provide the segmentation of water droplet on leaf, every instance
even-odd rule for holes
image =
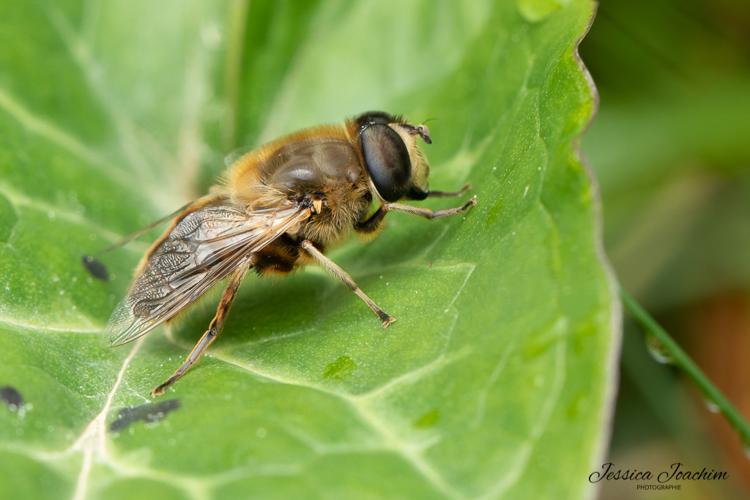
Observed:
[[[533,22],[537,22],[542,20],[557,10],[563,5],[568,3],[567,0],[518,0],[517,4],[520,14],[528,21]]]

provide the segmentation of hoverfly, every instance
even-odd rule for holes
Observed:
[[[418,137],[429,145],[432,141],[426,125],[412,125],[401,117],[382,112],[367,112],[342,124],[312,127],[281,138],[240,156],[228,169],[222,182],[207,195],[190,203],[175,213],[171,225],[147,251],[137,268],[127,295],[112,314],[107,327],[112,345],[120,345],[137,339],[180,313],[221,280],[227,278],[228,282],[209,326],[185,360],[167,380],[153,389],[152,396],[160,395],[194,365],[220,333],[241,282],[250,268],[260,275],[271,273],[288,273],[306,264],[316,263],[342,282],[364,302],[386,327],[395,321],[394,317],[382,310],[343,269],[325,255],[325,249],[353,231],[365,234],[378,232],[388,212],[401,212],[431,219],[461,214],[477,203],[474,196],[459,207],[435,211],[398,203],[399,199],[423,200],[429,197],[460,196],[469,189],[468,185],[455,192],[429,191],[428,186],[429,164],[417,144]],[[99,277],[106,272],[99,262],[90,257],[84,257],[84,263],[91,273]],[[378,208],[372,211],[373,199]]]

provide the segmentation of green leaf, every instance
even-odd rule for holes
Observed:
[[[0,31],[0,191],[0,385],[16,388],[25,402],[20,408],[0,407],[0,496],[100,498],[327,497],[580,497],[592,493],[586,479],[605,448],[619,338],[618,307],[599,247],[595,194],[573,146],[594,111],[593,93],[576,59],[575,46],[592,18],[591,1],[436,3],[390,2],[159,2],[158,12],[146,1],[12,3],[4,7]],[[450,190],[468,181],[474,185],[480,204],[464,217],[430,222],[392,213],[384,232],[370,243],[349,242],[331,254],[370,295],[400,320],[386,331],[348,290],[313,267],[284,279],[247,278],[224,331],[205,359],[151,408],[147,394],[177,366],[210,320],[215,295],[175,328],[157,330],[141,342],[111,349],[101,333],[147,243],[136,243],[105,257],[114,280],[105,283],[91,279],[79,259],[199,195],[222,169],[222,156],[237,146],[256,144],[299,127],[342,119],[368,109],[383,109],[419,120],[429,118],[435,144],[427,149],[433,167],[431,186]]]

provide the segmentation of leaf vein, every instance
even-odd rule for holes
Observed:
[[[8,114],[28,130],[47,140],[51,143],[69,152],[79,158],[85,160],[85,165],[106,176],[120,185],[129,186],[131,182],[121,169],[113,168],[101,155],[55,125],[36,115],[23,105],[4,89],[0,88],[0,107]]]

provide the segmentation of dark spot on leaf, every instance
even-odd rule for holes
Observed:
[[[323,372],[323,378],[328,379],[335,379],[342,380],[349,376],[357,367],[357,366],[351,358],[347,356],[341,356],[327,365]]]
[[[84,255],[82,259],[83,264],[87,270],[93,277],[102,281],[109,281],[109,274],[105,265],[98,260],[93,257],[88,255]]]
[[[165,418],[167,414],[180,408],[180,401],[176,399],[152,403],[148,403],[138,406],[126,408],[121,408],[118,412],[118,417],[110,425],[109,430],[112,432],[117,432],[127,427],[133,423],[139,421],[150,423],[158,422]]]
[[[15,411],[22,410],[24,403],[21,393],[15,388],[11,386],[4,386],[0,388],[0,398],[7,406],[10,410]]]
[[[413,427],[421,429],[427,429],[435,426],[440,418],[440,412],[436,409],[432,409],[416,419],[413,423]]]

